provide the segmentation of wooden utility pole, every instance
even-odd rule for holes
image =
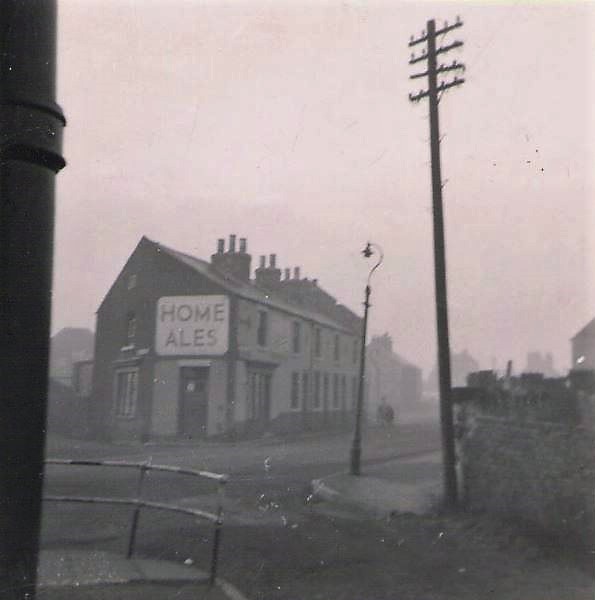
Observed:
[[[7,599],[32,600],[35,596],[45,437],[52,268],[55,175],[65,164],[61,154],[62,129],[65,123],[61,109],[55,103],[56,0],[3,0],[0,15],[0,384],[0,494],[3,500],[0,515],[0,596]]]
[[[438,76],[451,71],[464,70],[464,65],[455,61],[448,65],[443,64],[437,65],[437,56],[462,46],[463,42],[457,41],[445,46],[436,47],[436,38],[462,26],[458,16],[456,23],[451,25],[445,24],[443,28],[436,30],[435,20],[428,20],[426,31],[417,39],[411,38],[409,48],[424,43],[428,44],[418,57],[412,54],[409,64],[426,62],[427,70],[410,76],[410,79],[427,78],[428,89],[409,95],[410,102],[418,102],[427,96],[429,103],[431,168],[433,205],[434,250],[435,270],[436,318],[437,324],[440,405],[444,474],[444,499],[447,506],[457,505],[457,485],[453,414],[451,398],[451,379],[447,300],[445,247],[442,199],[442,183],[440,157],[439,113],[438,106],[442,93],[452,87],[461,85],[465,80],[455,75],[451,82],[442,81],[438,84]]]

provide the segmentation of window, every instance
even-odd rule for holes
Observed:
[[[321,375],[319,371],[315,371],[314,374],[313,398],[312,406],[317,410],[320,406],[320,385]]]
[[[314,334],[314,353],[315,357],[320,357],[321,355],[321,332],[320,328],[316,328]]]
[[[329,394],[329,375],[328,373],[324,373],[323,380],[323,403],[325,410],[326,410],[328,406]]]
[[[251,371],[248,373],[247,394],[247,419],[250,421],[268,421],[270,417],[269,413],[270,409],[270,396],[271,374],[259,371]]]
[[[259,311],[258,314],[257,342],[259,346],[263,347],[267,345],[268,331],[268,316],[267,312],[263,311]]]
[[[357,364],[358,360],[358,353],[359,347],[358,340],[354,338],[353,343],[353,355],[352,360],[354,365]]]
[[[136,415],[137,392],[137,385],[138,371],[136,370],[126,370],[116,372],[115,387],[115,410],[116,416],[123,418],[132,418]]]
[[[358,390],[358,379],[355,375],[352,378],[352,405],[353,409],[355,409],[357,404]]]
[[[128,279],[128,290],[130,290],[136,287],[137,283],[137,274],[131,274]]]
[[[292,409],[298,409],[300,404],[299,399],[299,373],[293,371],[291,381],[291,385],[290,408]]]
[[[342,374],[341,379],[341,407],[344,411],[346,408],[346,395],[347,397],[346,388],[347,388],[346,381],[346,376]]]
[[[127,335],[126,339],[128,344],[133,344],[136,333],[136,325],[137,327],[136,318],[134,313],[129,313],[127,317]]]
[[[336,373],[333,376],[333,401],[332,405],[335,409],[339,407],[339,377]]]
[[[334,360],[339,362],[340,358],[340,337],[337,333],[334,338]]]
[[[306,410],[308,406],[309,388],[309,374],[305,370],[302,374],[302,401],[303,403],[302,405]]]
[[[301,350],[301,324],[296,321],[293,322],[292,343],[292,347],[293,353],[299,353]]]

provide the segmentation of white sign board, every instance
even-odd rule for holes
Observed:
[[[174,355],[200,356],[205,355],[222,355],[228,350],[229,319],[229,300],[227,296],[221,295],[202,295],[200,296],[185,296],[163,297],[158,300],[156,316],[156,330],[155,349],[156,353],[163,356]]]

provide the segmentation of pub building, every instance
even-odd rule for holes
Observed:
[[[227,250],[224,239],[219,239],[215,253],[206,262],[143,237],[109,290],[97,312],[92,399],[89,418],[94,436],[112,440],[188,439],[229,435],[254,435],[351,427],[357,394],[362,320],[320,287],[316,279],[301,278],[299,267],[281,273],[274,254],[262,257],[251,279],[251,260],[244,237],[236,248],[236,235],[230,235]]]

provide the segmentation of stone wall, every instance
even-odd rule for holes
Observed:
[[[521,520],[571,545],[593,547],[595,539],[595,432],[593,426],[594,395],[591,390],[580,389],[568,378],[561,380],[528,379],[524,380],[495,381],[483,388],[458,388],[454,391],[458,455],[461,478],[462,499],[470,510],[482,510]]]

